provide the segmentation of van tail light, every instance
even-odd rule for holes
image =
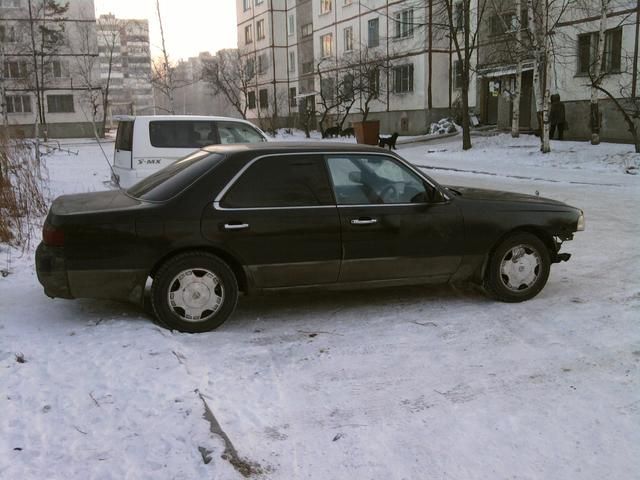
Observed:
[[[60,247],[64,246],[64,231],[60,227],[56,227],[47,222],[43,225],[43,243],[48,246]]]

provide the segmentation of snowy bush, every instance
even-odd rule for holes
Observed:
[[[431,134],[440,134],[455,133],[457,130],[456,124],[452,118],[444,118],[436,122],[431,124],[429,132]]]
[[[43,166],[40,159],[36,159],[34,146],[24,140],[11,140],[5,134],[0,134],[0,242],[25,249],[28,248],[34,233],[39,229],[41,224],[40,219],[48,211],[44,193],[47,185],[46,177],[43,173]]]

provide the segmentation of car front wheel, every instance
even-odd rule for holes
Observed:
[[[214,255],[204,252],[188,252],[173,257],[161,266],[154,278],[151,290],[152,307],[158,321],[171,329],[192,333],[210,331],[221,325],[234,311],[238,297],[238,285],[234,274],[227,264]]]
[[[531,299],[541,291],[547,282],[550,270],[550,257],[548,249],[538,237],[529,233],[523,232],[511,235],[497,246],[490,258],[486,275],[485,287],[490,295],[499,300],[507,302],[519,302]]]

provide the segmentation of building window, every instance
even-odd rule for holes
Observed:
[[[251,5],[251,0],[243,0],[243,10],[246,11],[250,9]]]
[[[248,25],[246,26],[245,27],[244,33],[245,37],[245,44],[249,44],[252,43],[253,39],[252,38],[252,30],[251,25]]]
[[[247,104],[249,109],[255,109],[256,107],[256,96],[255,91],[249,91],[248,93],[247,100]]]
[[[506,30],[505,23],[506,20],[499,14],[497,14],[490,17],[490,35],[500,35],[504,34]]]
[[[368,82],[366,95],[375,98],[379,98],[380,88],[380,70],[377,68],[371,70],[368,74]]]
[[[0,0],[0,8],[20,8],[21,6],[21,0]]]
[[[462,88],[463,84],[463,67],[464,63],[459,60],[455,60],[453,67],[453,84],[454,88],[458,89]]]
[[[258,65],[257,70],[259,75],[261,75],[267,72],[268,68],[268,58],[266,53],[265,53],[258,55]]]
[[[296,71],[296,60],[295,51],[290,51],[289,54],[289,60],[288,71],[292,73]]]
[[[351,74],[346,74],[343,78],[343,95],[345,100],[352,100],[354,96],[354,76]]]
[[[302,65],[302,73],[305,74],[313,73],[314,67],[314,63],[312,62],[304,62]]]
[[[74,106],[73,95],[48,95],[47,97],[48,113],[71,113],[75,111]]]
[[[257,6],[263,3],[264,0],[255,0],[255,5]]]
[[[323,78],[321,81],[321,96],[326,100],[330,101],[334,99],[335,93],[335,82],[333,78]]]
[[[303,37],[307,37],[313,34],[313,28],[312,23],[309,23],[304,25],[301,28],[301,36]]]
[[[287,31],[288,29],[288,36],[293,36],[295,32],[295,16],[293,15],[289,15],[288,18]]]
[[[0,25],[0,42],[13,43],[17,42],[15,27],[13,26]]]
[[[290,107],[296,107],[297,105],[297,91],[296,87],[291,87],[289,90],[289,103]]]
[[[264,19],[260,19],[256,24],[257,41],[265,38]]]
[[[375,47],[379,46],[379,18],[375,18],[368,21],[368,47]]]
[[[7,113],[27,113],[31,112],[31,98],[27,95],[18,95],[14,96],[6,96],[7,105],[6,103]]]
[[[268,93],[267,89],[263,89],[259,90],[259,103],[260,109],[267,109],[268,107]]]
[[[457,31],[462,31],[464,28],[464,6],[462,2],[456,2],[454,6],[453,18],[455,27]]]
[[[353,30],[352,26],[344,29],[344,49],[347,53],[348,52],[353,50]]]
[[[605,32],[605,44],[604,48],[601,68],[603,73],[616,73],[621,71],[622,45],[622,26]],[[585,33],[578,36],[578,74],[588,74],[595,65],[598,50],[599,32]]]
[[[321,57],[330,57],[333,53],[333,47],[332,34],[326,34],[320,37],[321,46],[320,44]]]
[[[255,59],[253,58],[249,58],[246,62],[245,72],[246,74],[249,79],[254,77],[255,73]]]
[[[406,65],[398,66],[393,68],[394,93],[407,93],[413,91],[413,77],[414,69],[413,64],[408,64]]]
[[[404,38],[409,37],[413,35],[413,24],[414,20],[413,9],[409,9],[396,13],[395,18],[395,38]]]
[[[51,75],[55,78],[62,78],[66,76],[64,70],[62,62],[57,60],[55,60],[50,63],[50,69]]]
[[[11,61],[6,61],[4,64],[4,71],[7,78],[11,78],[15,79],[22,78],[27,78],[27,66],[25,62]]]
[[[320,0],[320,15],[328,13],[332,11],[332,0]]]

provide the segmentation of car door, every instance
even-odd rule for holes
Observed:
[[[382,154],[326,155],[326,160],[338,206],[341,224],[343,257],[339,281],[344,282],[423,278],[431,277],[443,279],[454,273],[461,261],[463,244],[463,225],[460,210],[431,184],[406,165],[391,156]]]
[[[341,254],[339,217],[322,157],[318,155],[293,154],[264,156],[250,162],[236,179],[222,191],[214,204],[206,209],[202,222],[203,234],[237,256],[249,270],[256,285],[265,288],[285,287],[331,283],[337,281]]]

